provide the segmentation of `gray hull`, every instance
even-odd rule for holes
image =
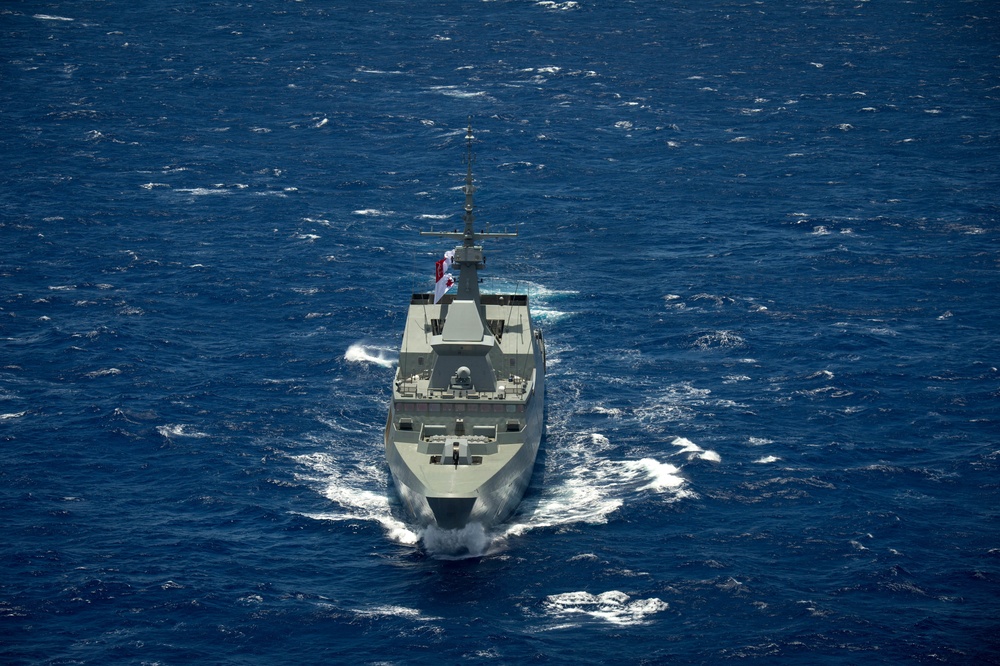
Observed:
[[[478,523],[489,527],[507,520],[519,505],[530,483],[544,427],[544,404],[540,396],[544,390],[544,380],[535,395],[540,397],[533,406],[522,434],[522,442],[501,444],[498,454],[505,459],[498,469],[467,465],[444,465],[439,474],[430,477],[419,469],[421,465],[430,465],[430,456],[414,453],[420,444],[395,441],[392,411],[386,433],[385,449],[387,462],[398,494],[412,518],[422,525],[435,525],[442,529],[459,529],[470,523]]]

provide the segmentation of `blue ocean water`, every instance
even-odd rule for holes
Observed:
[[[7,664],[536,663],[1000,663],[1000,381],[998,227],[1000,205],[1000,6],[989,0],[815,0],[374,2],[296,1],[213,2],[79,0],[75,2],[8,2],[0,6],[0,442],[0,509],[0,660]],[[417,233],[460,220],[465,124],[475,125],[478,218],[498,229],[518,227],[520,239],[490,244],[486,287],[527,290],[548,345],[548,429],[531,487],[515,519],[492,532],[426,533],[406,521],[390,484],[380,439],[409,292],[429,290],[441,243]]]

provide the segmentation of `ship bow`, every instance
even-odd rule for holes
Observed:
[[[427,497],[427,502],[434,515],[437,526],[443,529],[459,529],[465,526],[468,522],[476,501],[476,497]]]

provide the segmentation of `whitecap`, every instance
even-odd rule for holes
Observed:
[[[571,313],[538,306],[533,306],[531,312],[532,319],[542,323],[553,323],[567,317]]]
[[[669,489],[675,489],[680,487],[687,481],[679,475],[680,470],[675,465],[660,462],[650,458],[645,458],[626,465],[647,474],[651,480],[649,484],[641,487],[640,490],[652,490],[660,492]]]
[[[222,195],[230,194],[229,190],[221,188],[221,186],[210,188],[199,187],[197,188],[183,188],[177,189],[174,191],[181,193],[189,194],[193,196]]]
[[[337,521],[363,520],[377,523],[384,529],[388,538],[402,545],[413,546],[420,542],[420,534],[416,529],[393,516],[391,512],[387,490],[388,481],[384,464],[365,464],[355,467],[345,467],[344,462],[329,454],[318,452],[291,457],[311,473],[296,475],[300,479],[321,484],[322,495],[339,506],[338,510],[321,513],[301,513],[305,517],[316,520]]]
[[[387,368],[391,368],[396,364],[397,360],[392,358],[385,358],[386,350],[366,346],[359,343],[355,343],[350,346],[345,353],[344,358],[347,362],[372,364]],[[377,352],[377,355],[373,354],[373,350]]]
[[[579,7],[578,2],[572,0],[560,3],[552,0],[542,0],[535,3],[547,9],[564,11],[578,9]]]
[[[607,437],[597,432],[580,435],[560,452],[559,469],[545,476],[549,479],[538,498],[525,503],[522,513],[506,526],[502,536],[519,535],[533,529],[578,523],[603,524],[627,501],[637,500],[645,493],[651,493],[660,501],[673,502],[696,495],[686,487],[687,483],[676,466],[649,458],[634,460],[600,457],[613,448]]]
[[[6,420],[23,417],[28,411],[22,411],[17,413],[12,413],[0,414],[0,420]]]
[[[39,20],[62,21],[68,22],[72,21],[76,20],[73,18],[51,15],[41,14],[36,14],[32,17]]]
[[[781,458],[774,456],[766,456],[753,461],[753,462],[757,464],[768,464],[782,460]]]
[[[623,410],[620,408],[611,408],[600,405],[596,405],[589,410],[590,413],[608,416],[614,418],[620,418],[623,414]]]
[[[176,437],[199,438],[204,438],[210,435],[196,430],[189,430],[190,426],[186,424],[169,424],[160,426],[156,428],[157,432],[162,436],[167,438]]]
[[[105,376],[112,376],[120,374],[122,370],[113,367],[111,368],[97,370],[90,372],[85,375],[90,378],[95,378]]]
[[[472,99],[478,97],[485,97],[487,92],[480,90],[476,91],[456,90],[450,90],[446,89],[444,90],[439,90],[440,93],[449,97],[456,97],[460,99]]]
[[[676,437],[671,444],[680,448],[679,453],[689,453],[688,460],[699,459],[714,462],[721,462],[721,457],[717,452],[710,450],[706,450],[686,438],[680,437]]]
[[[353,609],[353,612],[361,616],[372,617],[399,617],[415,620],[432,621],[439,620],[442,618],[430,616],[424,616],[421,610],[403,606],[395,605],[378,605],[365,608],[359,608]]]
[[[370,216],[386,216],[394,214],[392,211],[386,211],[378,209],[361,209],[352,211],[353,215]]]
[[[692,386],[688,383],[681,383],[668,386],[662,390],[659,395],[649,397],[644,404],[634,409],[634,414],[641,422],[653,425],[658,425],[666,421],[674,421],[681,420],[691,415],[695,408],[702,407],[709,404],[708,397],[712,391],[705,389],[699,389]]]
[[[570,592],[547,596],[543,605],[548,614],[559,619],[583,616],[620,626],[639,625],[647,622],[647,616],[668,609],[668,604],[658,598],[638,599],[634,600],[624,592],[613,590],[595,595],[584,591]]]
[[[694,343],[694,347],[704,350],[716,348],[736,348],[743,347],[745,343],[744,339],[733,331],[721,330],[699,336]]]

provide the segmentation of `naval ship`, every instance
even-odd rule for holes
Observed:
[[[407,316],[384,437],[387,462],[402,502],[419,524],[453,530],[474,522],[488,527],[506,520],[519,504],[530,481],[544,426],[545,347],[541,331],[533,328],[526,293],[481,294],[479,273],[487,262],[480,242],[484,239],[517,237],[517,233],[492,233],[474,230],[472,130],[470,125],[467,132],[464,231],[420,233],[461,242],[436,263],[436,292],[412,294]],[[455,281],[450,271],[456,266],[458,270],[456,294],[447,293]]]

